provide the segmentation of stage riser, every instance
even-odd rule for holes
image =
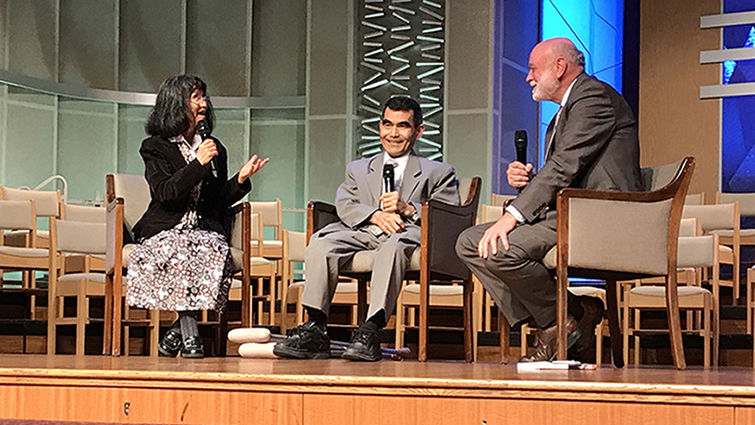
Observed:
[[[668,425],[739,425],[755,423],[755,408],[728,406],[682,404],[682,399],[667,403],[636,402],[608,401],[568,401],[550,400],[547,393],[526,392],[519,397],[496,399],[494,392],[481,397],[453,397],[453,390],[439,391],[417,389],[414,396],[322,394],[233,390],[211,390],[132,388],[110,388],[4,385],[0,389],[0,418],[132,423],[236,424],[243,423],[315,425],[383,425],[387,424],[448,425],[510,424],[515,425],[581,425],[585,424]],[[370,393],[372,388],[352,388],[352,391]],[[129,403],[129,414],[124,413],[124,404]],[[446,392],[449,396],[431,395]]]

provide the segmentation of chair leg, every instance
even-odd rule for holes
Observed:
[[[113,276],[112,293],[112,320],[111,343],[111,355],[116,357],[121,355],[121,339],[122,317],[123,312],[122,307],[123,303],[122,296],[122,273],[120,270],[116,270]]]
[[[364,323],[366,319],[367,309],[367,280],[359,280],[358,283],[357,316],[359,326]]]
[[[496,309],[498,310],[498,326],[499,332],[500,360],[502,364],[507,364],[509,360],[510,348],[510,325],[500,309]]]
[[[611,346],[614,365],[619,368],[624,367],[622,338],[620,331],[617,292],[617,282],[614,280],[606,280],[606,297],[608,309],[610,334],[611,334]]]
[[[596,342],[595,346],[596,354],[596,365],[600,365],[602,362],[602,352],[603,334],[604,320],[600,320],[602,321],[597,325],[596,330]]]
[[[405,327],[404,323],[405,317],[405,307],[403,303],[404,296],[403,287],[399,294],[396,305],[395,312],[395,340],[394,347],[398,349],[402,348],[404,344],[404,337]]]
[[[276,274],[274,269],[269,278],[270,283],[269,288],[270,293],[269,304],[269,309],[270,313],[269,320],[269,325],[274,327],[275,323],[275,317],[276,293],[277,279]]]
[[[113,318],[113,276],[110,274],[106,274],[105,281],[104,312],[103,336],[102,351],[102,355],[110,355],[111,353]]]
[[[755,288],[752,287],[755,283],[755,269],[751,268],[747,270],[746,300],[747,298],[747,333],[753,335],[753,300],[755,297]]]
[[[227,353],[227,344],[228,322],[228,317],[227,312],[222,312],[224,313],[219,313],[219,321],[217,333],[216,350],[215,355],[218,357],[225,357]]]
[[[79,282],[76,300],[77,301],[76,314],[76,355],[85,355],[85,328],[88,316],[87,301],[85,282]],[[62,314],[62,307],[61,312]]]
[[[520,356],[526,356],[528,347],[527,338],[531,331],[527,324],[523,324],[520,329]]]
[[[149,357],[158,357],[159,330],[160,331],[160,310],[148,310],[147,312],[150,324],[149,322],[147,332],[147,336],[149,339]]]
[[[630,324],[629,319],[630,315],[629,306],[629,297],[630,297],[628,289],[624,289],[624,300],[622,308],[622,336],[623,344],[622,357],[625,364],[629,363],[629,344]]]
[[[427,360],[429,320],[429,272],[425,267],[421,267],[420,274],[419,321],[418,361],[423,362]]]
[[[474,361],[474,348],[473,333],[476,334],[473,317],[473,298],[472,283],[471,279],[467,279],[463,284],[463,319],[465,360],[468,364]]]
[[[671,342],[671,349],[675,367],[680,370],[686,369],[686,362],[684,356],[684,349],[682,343],[681,327],[679,314],[678,294],[674,275],[666,276],[666,295],[667,317],[669,327]]]
[[[704,359],[703,364],[705,368],[709,368],[711,365],[711,325],[712,305],[712,301],[710,296],[704,296],[704,306],[703,310],[704,314],[703,321],[704,353]]]

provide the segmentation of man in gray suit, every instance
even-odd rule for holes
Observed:
[[[376,361],[381,359],[378,331],[382,328],[393,311],[402,284],[404,272],[414,251],[420,244],[419,210],[428,198],[459,205],[458,187],[453,166],[415,155],[411,149],[424,130],[421,108],[416,101],[406,96],[395,96],[386,101],[381,118],[379,134],[383,152],[369,158],[355,160],[348,164],[346,180],[338,187],[335,204],[340,221],[328,225],[313,235],[305,252],[306,280],[302,299],[309,321],[291,330],[286,340],[274,346],[274,353],[280,357],[297,358],[329,358],[329,339],[326,332],[326,322],[331,300],[336,289],[340,267],[347,263],[357,251],[371,250],[373,263],[367,320],[355,333],[349,346],[342,357],[351,360]],[[384,179],[386,169],[393,170],[392,188]]]
[[[551,360],[555,355],[556,327],[556,294],[554,278],[543,263],[544,256],[556,243],[556,199],[558,191],[567,187],[607,190],[640,191],[639,152],[636,121],[626,101],[610,86],[584,73],[584,57],[569,39],[557,38],[540,42],[531,52],[526,80],[533,88],[532,96],[535,101],[550,100],[561,106],[546,132],[546,161],[536,176],[532,174],[533,165],[516,162],[509,164],[507,175],[509,184],[519,191],[519,195],[506,207],[504,215],[497,222],[476,226],[464,231],[457,240],[456,252],[479,279],[512,325],[530,319],[540,330],[535,351],[519,361]],[[603,303],[594,297],[571,297],[568,306],[569,317],[567,322],[569,357],[582,360],[592,344],[593,329],[603,315]]]

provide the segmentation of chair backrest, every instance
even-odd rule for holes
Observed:
[[[698,236],[702,235],[702,230],[700,222],[697,218],[681,218],[680,224],[679,237],[689,237]]]
[[[697,218],[702,228],[703,232],[708,232],[716,230],[739,230],[739,204],[735,202],[736,203],[707,205],[685,205],[682,214],[682,218]]]
[[[740,215],[745,216],[755,216],[755,193],[724,193],[718,192],[716,198],[716,203],[719,204],[733,203],[738,202],[740,207]]]
[[[148,184],[145,178],[139,175],[115,174],[107,174],[106,181],[107,203],[111,202],[118,198],[124,199],[124,226],[130,232],[133,227],[148,208],[151,198]]]
[[[51,222],[51,229],[55,228],[56,242],[56,247],[59,252],[80,253],[84,254],[101,255],[106,253],[106,224],[103,222],[88,222],[68,220],[64,219]]]
[[[496,221],[502,217],[504,210],[503,206],[483,204],[481,207],[481,211],[479,223],[486,223]]]
[[[443,203],[432,199],[428,201],[428,214],[427,221],[422,223],[423,245],[427,239],[428,265],[432,273],[437,273],[455,279],[467,279],[470,275],[468,268],[459,260],[454,251],[455,242],[461,232],[467,228],[474,225],[479,204],[479,199],[482,182],[480,177],[460,179],[459,187],[469,187],[465,197],[461,197],[462,205],[451,212],[442,207]],[[434,208],[437,204],[439,208]]]
[[[643,190],[648,191],[655,191],[667,186],[676,178],[681,171],[682,163],[686,160],[682,160],[673,163],[650,167],[641,168],[641,175]]]
[[[77,221],[95,223],[106,223],[106,208],[102,207],[88,206],[74,205],[67,203],[63,203],[61,215],[62,220]]]
[[[286,244],[288,251],[288,261],[295,262],[304,262],[304,254],[306,246],[306,233],[287,230],[283,230],[285,240],[286,238]]]
[[[0,200],[0,230],[32,230],[36,229],[35,206],[33,201],[15,200]]]
[[[688,157],[673,164],[643,169],[642,178],[647,192],[614,192],[606,200],[602,194],[580,197],[581,189],[563,189],[558,197],[558,264],[580,269],[647,275],[667,275],[675,272],[679,229],[683,204],[694,169],[694,158]],[[560,211],[568,211],[565,216]]]
[[[496,206],[505,206],[507,203],[516,198],[516,195],[500,194],[492,193],[491,196],[491,205]]]
[[[704,191],[699,193],[689,194],[685,196],[685,205],[704,205],[705,203],[705,195]]]
[[[31,200],[35,202],[36,215],[39,217],[53,217],[60,218],[60,208],[61,200],[59,190],[53,191],[48,191],[30,190],[9,188],[0,186],[0,199],[16,201],[26,201]]]
[[[282,211],[280,198],[273,201],[251,201],[250,204],[252,213],[257,213],[261,214],[263,227],[271,227],[275,229],[275,238],[280,240],[282,237]]]

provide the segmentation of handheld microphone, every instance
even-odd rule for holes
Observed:
[[[211,133],[207,119],[201,119],[197,124],[196,128],[196,132],[199,134],[203,141],[209,137]],[[215,156],[210,161],[211,170],[214,177],[217,179],[218,175],[215,162]]]
[[[527,147],[527,132],[524,130],[516,130],[514,141],[516,153],[516,160],[521,163],[526,165]]]
[[[383,181],[385,192],[391,192],[395,191],[394,168],[395,165],[392,163],[386,163],[383,167]]]

